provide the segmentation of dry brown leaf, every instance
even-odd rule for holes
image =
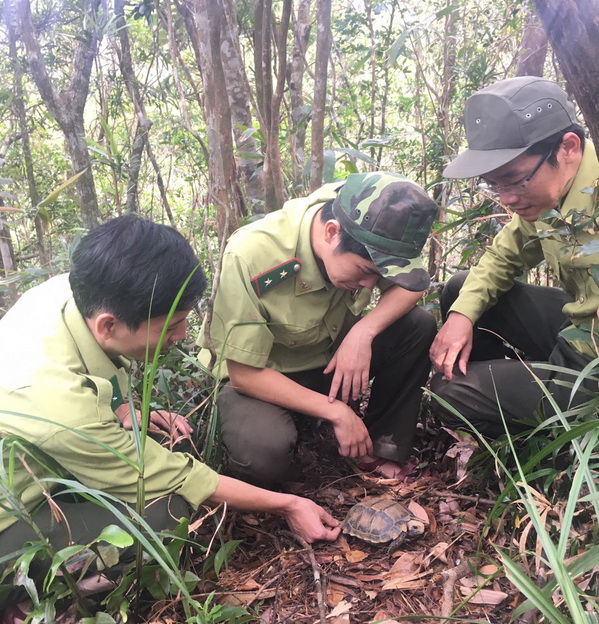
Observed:
[[[400,556],[394,563],[390,570],[383,574],[383,579],[388,579],[410,575],[414,574],[420,569],[423,562],[421,556],[415,553],[404,552]]]
[[[362,561],[367,558],[368,558],[369,554],[365,552],[358,550],[351,550],[347,552],[346,551],[345,556],[348,562],[353,563],[357,563]]]
[[[445,553],[449,547],[449,544],[445,542],[439,542],[433,546],[433,547],[429,552],[424,559],[424,565],[428,566],[432,562],[438,559],[442,562],[447,564],[447,559]]]
[[[475,575],[477,576],[472,576],[464,577],[459,580],[460,584],[464,587],[475,588],[480,586],[484,586],[487,580],[486,578],[481,576]]]
[[[372,621],[381,624],[395,622],[392,618],[392,614],[385,610],[378,610],[375,614]]]
[[[330,620],[330,624],[350,624],[350,621],[349,614],[344,614],[339,616],[338,616]]]
[[[364,592],[369,599],[373,600],[377,597],[379,592],[370,590],[365,590]]]
[[[456,459],[456,477],[458,483],[467,476],[467,471],[466,466],[473,453],[480,448],[470,433],[454,431],[442,428],[458,441],[446,452],[446,457],[452,458]]]
[[[427,523],[428,525],[429,520],[429,516],[425,508],[420,505],[414,501],[410,501],[407,509],[419,519]]]
[[[260,592],[259,591],[245,592],[239,591],[224,595],[219,599],[219,603],[231,606],[246,606],[251,605],[257,596],[261,599],[266,599],[273,598],[276,594],[275,589],[267,589]]]
[[[239,592],[240,591],[250,591],[254,590],[259,589],[260,585],[258,582],[253,579],[248,579],[242,586],[238,587]]]
[[[383,590],[408,590],[424,588],[427,582],[423,577],[429,576],[433,572],[424,572],[416,575],[410,575],[403,577],[394,578],[384,583],[382,587]]]
[[[326,598],[328,606],[335,607],[341,603],[347,594],[347,590],[344,586],[331,581],[327,584],[326,591]]]
[[[350,602],[345,600],[342,600],[337,604],[331,612],[327,615],[327,619],[330,618],[335,618],[344,614],[348,614],[352,606]]]
[[[479,569],[479,573],[484,576],[487,576],[492,575],[498,572],[499,568],[497,565],[493,564],[486,564]]]
[[[485,589],[483,589],[473,595],[470,588],[464,587],[460,587],[460,590],[463,596],[468,599],[469,604],[490,605],[499,605],[508,597],[507,593],[500,591]]]

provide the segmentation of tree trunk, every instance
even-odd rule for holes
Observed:
[[[132,59],[126,19],[124,15],[124,0],[115,0],[114,5],[118,38],[120,43],[120,48],[116,48],[120,69],[136,113],[136,130],[129,160],[129,173],[126,196],[126,210],[130,213],[139,213],[138,185],[143,153],[147,145],[149,133],[152,123],[147,116],[134,69]]]
[[[205,113],[209,147],[211,155],[210,166],[210,198],[216,207],[219,236],[223,243],[238,226],[240,217],[246,213],[237,179],[232,137],[231,114],[227,98],[222,97],[227,91],[221,59],[221,35],[224,16],[221,0],[195,0],[195,20],[198,32],[198,47],[205,98]]]
[[[286,44],[289,28],[292,0],[283,0],[280,28],[274,28],[278,65],[276,73],[276,85],[272,99],[271,117],[268,131],[267,152],[267,157],[274,195],[274,209],[281,208],[285,199],[284,195],[283,170],[280,153],[279,135],[280,131],[280,111],[284,92],[287,63],[287,48]]]
[[[599,0],[535,0],[535,4],[541,18],[549,40],[555,52],[561,69],[567,81],[569,91],[575,96],[595,145],[599,146]]]
[[[451,114],[450,107],[455,95],[457,73],[455,69],[457,50],[456,38],[458,15],[458,8],[448,12],[445,17],[445,36],[443,40],[443,62],[441,80],[441,90],[436,108],[436,114],[441,134],[445,139],[443,147],[444,151],[444,156],[448,159],[451,154],[455,153],[456,145],[450,143],[452,137],[456,136],[451,131],[450,124]],[[443,258],[443,247],[441,238],[438,234],[433,232],[430,238],[428,265],[428,271],[433,281],[438,281]],[[447,193],[448,185],[436,184],[433,190],[433,195],[435,200],[445,206],[447,197],[442,197],[443,193]],[[440,211],[438,219],[443,224],[446,220],[447,216],[445,211]],[[443,166],[437,172],[437,179],[442,180]],[[450,4],[448,0],[447,6],[449,10]]]
[[[535,12],[532,11],[527,15],[524,27],[520,49],[518,54],[515,76],[543,76],[544,70],[544,66],[547,53],[547,36],[538,16]]]
[[[260,212],[264,199],[262,174],[257,172],[259,167],[259,160],[255,158],[245,158],[244,154],[258,155],[259,147],[254,137],[245,133],[245,128],[253,128],[252,114],[250,104],[254,100],[248,81],[241,52],[234,1],[230,0],[223,0],[224,16],[221,35],[222,39],[221,55],[231,113],[231,119],[237,152],[237,164],[239,173],[245,184],[250,205],[255,206],[260,206]]]
[[[332,37],[330,25],[331,21],[331,0],[321,0],[318,4],[318,13],[317,22],[318,26],[316,52],[314,98],[312,118],[311,157],[310,190],[314,191],[323,184],[324,159],[324,123],[326,104],[328,60],[330,52]]]
[[[73,58],[73,67],[68,88],[60,92],[52,82],[44,60],[33,24],[29,0],[17,0],[17,11],[21,36],[27,52],[30,71],[47,108],[56,120],[65,136],[66,148],[72,163],[73,174],[83,172],[75,183],[79,200],[83,225],[90,230],[99,223],[99,211],[91,163],[85,139],[83,114],[89,89],[90,74],[98,47],[99,35],[95,27],[98,17],[99,0],[86,0],[85,5],[85,23],[91,24],[92,30],[86,30],[82,27]]]
[[[294,47],[288,73],[288,81],[291,110],[290,116],[291,120],[290,146],[292,171],[292,185],[294,190],[303,189],[304,184],[305,148],[305,140],[307,124],[307,118],[303,93],[303,77],[305,72],[306,62],[305,55],[311,28],[309,22],[311,0],[300,0],[294,25]]]
[[[27,178],[29,198],[32,210],[35,210],[34,221],[40,265],[45,268],[50,260],[45,244],[45,224],[37,209],[41,199],[38,190],[34,172],[30,141],[30,136],[25,106],[21,65],[17,50],[17,39],[13,22],[14,16],[14,7],[13,2],[7,0],[5,6],[5,18],[9,39],[9,53],[11,60],[14,78],[14,94],[13,103],[19,123],[22,139],[23,157]]]

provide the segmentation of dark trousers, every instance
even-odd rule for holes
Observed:
[[[373,340],[370,374],[374,379],[364,419],[373,441],[375,456],[396,461],[405,461],[411,454],[422,394],[430,369],[428,352],[436,331],[434,317],[420,306],[415,308],[384,331]],[[250,482],[267,486],[298,478],[298,471],[293,462],[301,420],[312,420],[284,408],[240,394],[228,383],[221,389],[217,402],[221,419],[222,436],[228,455],[231,471],[237,477]],[[328,394],[333,375],[323,375],[323,368],[287,374],[289,378],[307,388],[323,394]]]
[[[562,410],[575,406],[589,399],[589,392],[598,393],[597,382],[586,381],[571,401],[571,387],[576,375],[541,369],[534,364],[544,363],[581,371],[592,359],[580,354],[558,335],[561,328],[568,322],[561,309],[572,298],[560,289],[537,286],[516,282],[511,290],[501,296],[496,305],[483,314],[475,326],[472,351],[465,376],[455,368],[452,381],[445,380],[441,374],[435,374],[431,381],[431,390],[453,407],[482,433],[491,437],[497,437],[505,432],[501,417],[502,412],[510,431],[517,432],[527,427],[521,421],[532,417],[538,407],[546,417],[554,414],[540,386],[534,379],[531,371],[541,379]],[[444,321],[450,307],[457,298],[467,274],[463,272],[453,276],[444,288],[441,297],[441,308]],[[463,421],[434,399],[431,406],[434,413],[449,427],[465,426]],[[516,358],[504,345],[504,341],[520,351],[525,363]]]

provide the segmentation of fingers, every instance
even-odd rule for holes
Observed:
[[[321,516],[321,520],[323,523],[325,525],[332,528],[339,526],[339,522],[330,514],[324,509],[320,507]]]
[[[334,402],[337,396],[343,379],[343,377],[337,370],[332,380],[331,385],[329,392],[329,402]],[[325,371],[326,374],[326,368]]]
[[[469,358],[472,346],[471,344],[467,344],[462,350],[458,363],[458,367],[460,371],[465,376],[467,372],[467,365]]]

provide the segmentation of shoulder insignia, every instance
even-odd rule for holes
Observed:
[[[258,297],[262,297],[266,293],[282,283],[296,276],[300,271],[302,263],[296,257],[292,259],[275,266],[252,278],[251,283],[254,290]]]

